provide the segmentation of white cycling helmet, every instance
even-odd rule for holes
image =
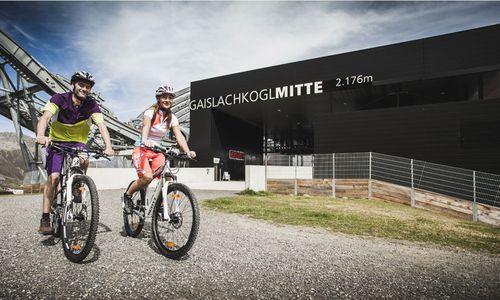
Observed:
[[[89,83],[90,83],[91,86],[94,86],[95,82],[94,77],[89,73],[85,71],[79,71],[72,75],[70,82],[72,84],[73,84],[77,81],[85,81]]]
[[[174,91],[172,87],[168,85],[164,85],[166,86],[162,86],[157,89],[155,95],[156,93],[156,97],[158,97],[165,94],[171,94],[174,98],[175,96],[175,95]]]

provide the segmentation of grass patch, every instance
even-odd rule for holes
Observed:
[[[237,194],[240,194],[238,195],[255,196],[271,196],[272,194],[272,193],[265,191],[255,191],[251,189],[246,189]]]
[[[325,228],[329,231],[355,235],[423,242],[500,254],[500,228],[489,225],[458,219],[442,213],[413,208],[409,206],[385,201],[361,199],[335,199],[328,197],[300,197],[266,194],[250,195],[246,192],[237,197],[221,198],[202,202],[204,207],[231,213],[237,213],[281,224],[298,225]]]

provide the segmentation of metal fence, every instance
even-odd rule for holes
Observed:
[[[500,175],[481,172],[422,161],[383,154],[370,152],[361,153],[340,153],[330,154],[294,155],[268,154],[265,160],[267,166],[278,166],[287,168],[271,168],[266,173],[266,180],[276,178],[287,179],[332,179],[335,186],[335,179],[369,179],[369,199],[371,195],[371,180],[378,180],[396,184],[414,189],[425,190],[470,201],[474,203],[482,203],[494,206],[500,207]],[[414,205],[414,200],[412,196],[412,205]]]

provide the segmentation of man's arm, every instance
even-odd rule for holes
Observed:
[[[45,110],[42,115],[39,119],[37,124],[36,135],[36,139],[37,143],[44,145],[46,146],[44,147],[48,147],[49,141],[48,137],[45,136],[45,132],[47,128],[50,119],[52,118],[53,114],[50,110]]]
[[[105,144],[105,148],[104,153],[110,156],[114,155],[114,151],[113,151],[110,139],[110,136],[106,126],[104,122],[100,122],[102,123],[97,124],[98,127],[102,138]]]
[[[102,138],[105,144],[105,148],[104,153],[110,156],[114,155],[114,152],[111,145],[110,136],[104,121],[104,117],[102,113],[100,111],[98,112],[94,112],[91,116],[92,122],[97,125],[100,132]]]

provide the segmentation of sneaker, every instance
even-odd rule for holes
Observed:
[[[40,234],[44,235],[48,235],[53,234],[53,229],[50,224],[50,219],[46,219],[42,218],[40,222],[40,227],[38,231]]]
[[[131,196],[126,193],[124,193],[123,198],[122,204],[124,212],[127,214],[131,214],[132,212],[133,202]]]

